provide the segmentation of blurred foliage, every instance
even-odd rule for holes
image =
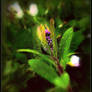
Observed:
[[[55,28],[55,34],[58,39],[57,38],[57,42],[58,44],[64,33],[67,32],[68,28],[73,27],[74,30],[69,52],[74,52],[80,56],[81,58],[81,67],[77,69],[71,69],[70,67],[66,67],[66,69],[69,73],[72,86],[74,92],[89,92],[90,90],[90,0],[40,0],[2,0],[2,27],[2,40],[1,44],[2,50],[2,91],[5,92],[29,92],[31,91],[31,87],[30,86],[30,90],[20,91],[24,88],[26,88],[29,86],[27,82],[31,79],[39,75],[35,75],[35,74],[29,66],[30,64],[32,65],[33,63],[33,69],[36,68],[34,71],[38,72],[41,76],[44,76],[49,79],[52,83],[52,76],[44,74],[43,67],[46,73],[48,70],[53,76],[57,77],[57,74],[54,72],[53,74],[54,68],[54,64],[50,68],[48,65],[48,59],[50,64],[53,62],[43,55],[40,55],[41,56],[41,60],[36,60],[31,58],[39,58],[39,54],[37,57],[37,54],[30,54],[25,52],[23,53],[19,53],[15,51],[18,49],[34,49],[44,54],[46,52],[43,52],[41,48],[41,44],[38,39],[36,33],[37,27],[40,23],[42,24],[46,23],[49,27],[49,22],[51,18],[53,18],[55,22],[54,26]],[[24,16],[20,19],[15,17],[8,9],[9,5],[10,5],[15,2],[18,2],[22,9],[24,13]],[[38,13],[36,17],[30,16],[27,12],[29,8],[30,4],[32,4],[33,3],[37,4],[38,9]],[[64,91],[61,88],[53,86],[54,87],[48,87],[48,84],[46,84],[47,89],[44,89],[44,91],[40,91],[39,88],[35,91],[31,92],[59,92]],[[71,33],[69,33],[67,37],[71,37]],[[28,64],[28,60],[31,59],[29,65]],[[39,71],[39,67],[42,68],[41,71]],[[43,60],[47,62],[47,64],[44,63]],[[45,85],[44,82],[40,85]],[[35,88],[38,87],[34,85]],[[43,72],[43,74],[41,73],[40,72]],[[39,66],[37,67],[34,66]],[[62,79],[57,79],[60,80]]]

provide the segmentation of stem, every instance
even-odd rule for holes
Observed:
[[[73,92],[73,91],[70,85],[69,85],[67,89],[68,92]]]
[[[52,56],[53,60],[57,61],[56,62],[59,75],[60,75],[64,72],[63,68],[60,64],[58,59]]]
[[[52,59],[56,61],[58,72],[60,76],[61,76],[61,75],[64,71],[62,66],[60,64],[58,59],[52,56]],[[73,92],[73,91],[70,85],[67,87],[67,92]]]

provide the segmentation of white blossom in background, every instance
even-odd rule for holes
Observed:
[[[38,8],[36,4],[31,4],[29,8],[29,14],[32,16],[36,16],[38,13]]]
[[[15,12],[16,17],[18,18],[22,18],[24,14],[23,13],[23,12],[18,2],[15,2],[15,3],[9,6],[9,10]]]
[[[70,62],[66,63],[69,65],[73,67],[76,67],[80,66],[80,62],[79,64],[80,60],[80,57],[76,56],[77,55],[72,55],[70,59]]]

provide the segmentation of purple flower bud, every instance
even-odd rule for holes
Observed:
[[[46,40],[47,40],[49,47],[50,45],[51,50],[53,50],[52,38],[51,40],[50,35],[51,34],[46,28],[45,32],[46,36]]]
[[[47,35],[46,39],[50,39],[49,35],[48,37]]]
[[[51,39],[48,39],[48,41],[51,41]]]
[[[51,34],[50,33],[46,28],[45,33]]]
[[[47,44],[50,45],[50,43]]]

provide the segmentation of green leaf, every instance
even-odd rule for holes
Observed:
[[[78,21],[80,29],[83,31],[85,31],[90,25],[90,17],[88,16],[83,17],[79,22]]]
[[[39,55],[41,55],[38,51],[29,49],[18,49],[17,52],[26,52],[33,53]]]
[[[64,68],[66,64],[67,61],[68,63],[68,58],[67,58],[69,51],[70,46],[73,34],[73,28],[72,27],[68,29],[63,35],[60,42],[59,47],[59,56],[60,54],[59,59],[61,64],[63,61]]]
[[[51,35],[53,46],[53,54],[56,58],[57,56],[57,43],[55,31],[54,24],[54,20],[52,18],[50,21],[50,25]]]
[[[43,61],[38,59],[30,59],[28,62],[33,71],[40,75],[40,76],[44,78],[50,82],[53,83],[53,80],[58,77],[58,75],[53,67],[52,67],[47,64],[46,63],[43,59]]]
[[[57,86],[62,88],[65,89],[69,86],[70,80],[68,73],[64,72],[66,73],[64,73],[59,77],[54,80],[54,84]]]
[[[84,39],[83,33],[80,31],[76,32],[74,32],[73,38],[71,44],[70,51],[72,52],[76,50],[80,44]]]
[[[26,52],[35,54],[39,56],[45,60],[46,60],[54,65],[55,62],[50,59],[49,56],[45,55],[42,54],[35,50],[27,49],[18,49],[17,52]]]
[[[60,88],[66,89],[69,84],[70,78],[69,80],[69,75],[66,73],[64,73],[59,77],[56,71],[53,67],[48,65],[44,60],[36,59],[30,59],[28,62],[33,71],[37,73],[39,75],[47,80],[53,84],[57,87],[62,87]]]

